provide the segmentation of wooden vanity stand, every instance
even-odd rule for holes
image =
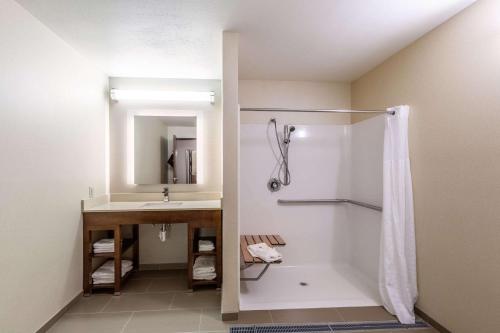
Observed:
[[[178,210],[170,209],[168,210],[143,210],[121,211],[83,211],[83,285],[84,295],[89,296],[94,288],[113,288],[115,295],[119,295],[122,283],[132,271],[121,277],[121,262],[123,253],[132,247],[132,258],[135,271],[139,268],[139,224],[167,224],[188,223],[188,288],[192,290],[194,286],[205,285],[215,285],[220,289],[222,281],[222,213],[220,209],[206,209]],[[114,283],[107,285],[92,285],[93,261],[95,257],[102,257],[114,259],[115,271]],[[216,256],[216,279],[208,281],[202,280],[193,280],[193,264],[196,257],[202,255],[211,255]],[[115,241],[114,252],[110,253],[93,253],[92,233],[96,231],[105,231],[112,232]],[[213,228],[215,232],[215,250],[210,252],[198,252],[199,230],[202,228]],[[124,240],[122,226],[132,226],[132,238]]]

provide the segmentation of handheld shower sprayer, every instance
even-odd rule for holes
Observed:
[[[279,162],[279,166],[278,175],[277,179],[281,185],[288,186],[291,182],[291,177],[289,169],[288,160],[288,152],[291,135],[295,130],[295,126],[291,125],[284,125],[283,134],[283,140],[281,141],[279,137],[277,127],[277,123],[275,118],[271,118],[270,122],[274,124],[275,135],[281,157]],[[269,183],[268,186],[272,191],[276,191],[280,189],[280,186],[269,187]],[[272,179],[270,180],[276,182],[276,179]]]

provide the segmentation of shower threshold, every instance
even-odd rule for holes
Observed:
[[[382,304],[378,293],[376,284],[352,266],[345,264],[327,264],[314,266],[276,266],[270,267],[267,273],[258,281],[242,281],[240,291],[240,310],[263,310],[309,308],[350,307],[371,306],[377,306]],[[242,277],[253,272],[242,271]]]

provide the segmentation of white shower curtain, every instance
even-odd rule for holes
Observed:
[[[416,269],[416,258],[412,185],[408,147],[408,123],[409,107],[405,105],[388,109],[395,112],[395,115],[386,114],[384,140],[383,193],[383,205],[380,258],[379,265],[379,289],[384,306],[389,312],[395,315],[401,323],[409,324],[415,322],[414,307],[417,296]]]

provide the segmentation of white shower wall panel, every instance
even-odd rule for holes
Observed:
[[[345,236],[352,234],[347,215],[348,208],[345,204],[335,205],[277,205],[277,199],[313,199],[350,197],[350,125],[306,125],[294,124],[297,130],[293,133],[289,151],[289,163],[292,184],[273,194],[266,188],[267,180],[276,174],[279,154],[273,127],[263,124],[242,124],[240,133],[241,137],[241,158],[240,229],[243,234],[281,234],[289,245],[279,250],[284,254],[284,265],[305,265],[328,264],[350,260],[352,242]],[[278,130],[282,132],[283,124],[278,124]]]
[[[352,199],[370,203],[377,205],[382,205],[383,173],[383,151],[385,115],[380,115],[351,125],[351,163],[350,167],[351,171],[351,189]]]
[[[368,203],[382,207],[383,157],[384,124],[385,118],[384,114],[351,125],[351,199]],[[351,205],[347,213],[351,222],[350,237],[352,249],[350,262],[372,281],[378,281],[379,250],[382,212]]]
[[[366,276],[368,281],[372,281],[376,286],[378,279],[378,269],[380,245],[381,219],[381,212],[376,211],[357,206],[350,205],[347,214],[350,225],[349,231],[350,251],[348,262]]]

